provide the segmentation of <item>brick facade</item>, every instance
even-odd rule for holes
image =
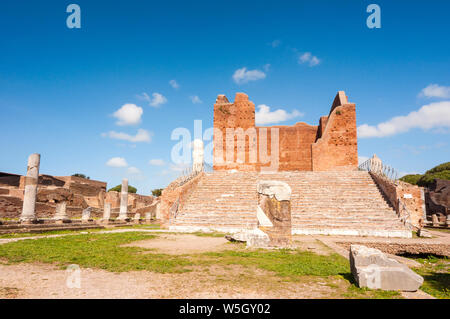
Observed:
[[[263,169],[288,171],[292,170],[305,171],[355,170],[358,164],[355,104],[348,102],[347,97],[343,91],[339,91],[335,98],[328,116],[321,117],[318,126],[314,126],[303,123],[297,123],[292,126],[279,126],[263,127],[255,125],[255,106],[244,93],[237,93],[233,104],[223,95],[219,95],[214,106],[214,170],[221,170],[235,169],[243,171],[259,171]],[[279,160],[275,168],[272,164],[275,158]],[[275,143],[278,139],[278,147]]]

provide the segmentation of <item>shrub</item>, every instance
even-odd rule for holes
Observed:
[[[155,189],[151,191],[153,196],[157,197],[161,196],[162,192],[163,189]]]
[[[109,189],[108,191],[114,191],[121,192],[121,186],[123,185],[118,185],[114,187]],[[134,187],[130,185],[128,185],[128,192],[131,193],[136,193],[137,191],[138,190]]]
[[[71,176],[78,177],[88,179],[90,179],[90,177],[80,173],[76,173]]]
[[[412,184],[427,187],[434,182],[435,179],[439,179],[450,180],[450,162],[446,162],[439,165],[427,171],[424,175],[418,174],[411,174],[403,176],[400,180]]]
[[[418,185],[417,184],[419,180],[423,175],[419,174],[409,174],[400,178],[401,181],[409,183],[414,185]]]

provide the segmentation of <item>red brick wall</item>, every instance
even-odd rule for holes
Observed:
[[[319,170],[355,170],[358,164],[356,130],[356,121],[355,104],[348,103],[344,92],[340,91],[333,102],[330,115],[321,117],[318,126],[312,126],[305,123],[298,123],[292,126],[255,127],[255,106],[244,93],[237,93],[233,104],[223,95],[219,95],[214,106],[214,169],[218,170],[225,169],[236,169],[246,171],[258,171],[268,166],[260,156],[260,136],[265,130],[267,135],[266,154],[270,156],[272,129],[278,129],[279,141],[278,155],[279,161],[278,170],[300,170],[304,171]],[[240,127],[245,134],[245,143],[239,144],[237,136],[231,137],[227,142],[227,129],[235,130]],[[226,159],[227,147],[232,148],[232,158]],[[256,157],[250,152],[252,144],[256,145]],[[245,154],[245,158],[238,158],[238,154]],[[220,158],[224,159],[222,164]]]
[[[370,174],[377,185],[381,190],[398,214],[403,212],[402,211],[398,204],[399,199],[405,206],[410,215],[410,223],[416,228],[421,228],[424,224],[424,214],[425,216],[424,207],[425,207],[424,203],[423,190],[421,187],[400,181],[395,183],[372,172]],[[407,198],[405,198],[405,194],[407,194]]]
[[[321,137],[312,145],[312,171],[341,170],[352,170],[357,169],[358,163],[356,121],[355,104],[345,104],[335,107],[330,113],[324,130]]]
[[[180,199],[178,209],[179,211],[192,191],[196,187],[198,183],[201,179],[204,174],[205,173],[201,173],[195,177],[191,180],[181,186],[177,186],[177,181],[175,181],[169,185],[162,192],[161,197],[161,204],[160,211],[165,223],[170,219],[170,210],[172,206],[177,200],[178,198]]]

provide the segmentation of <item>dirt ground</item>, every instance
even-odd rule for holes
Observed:
[[[305,277],[296,282],[288,281],[268,271],[255,268],[232,265],[195,266],[190,272],[178,274],[164,274],[145,271],[137,271],[114,273],[98,269],[82,268],[80,272],[80,289],[67,284],[71,274],[65,270],[49,264],[18,264],[8,265],[0,260],[0,298],[150,298],[315,298],[339,298],[342,292],[345,292],[349,285],[348,281],[339,278],[325,279],[318,277]],[[130,243],[125,246],[141,247],[168,254],[184,254],[226,250],[233,248],[225,238],[200,236],[189,234],[165,234],[160,233],[157,238]],[[348,251],[335,244],[343,239],[329,236],[294,236],[294,245],[303,250],[326,256],[337,251],[348,258]],[[427,298],[420,292],[403,296],[407,298]],[[367,241],[376,240],[367,238]],[[19,239],[6,240],[15,241]]]
[[[206,237],[187,234],[173,235],[175,234],[163,234],[154,239],[139,241],[124,245],[122,247],[138,247],[148,249],[153,249],[159,252],[167,254],[181,254],[198,253],[210,251],[218,251],[232,248],[224,237]]]
[[[0,263],[0,298],[157,298],[327,298],[341,285],[343,290],[349,286],[347,282],[341,279],[326,280],[318,277],[305,277],[299,282],[288,282],[268,271],[236,265],[225,265],[201,266],[194,267],[192,271],[180,274],[164,274],[145,271],[135,271],[120,273],[114,273],[98,269],[80,268],[80,288],[70,288],[67,284],[71,273],[49,264],[18,264],[8,265]],[[233,248],[224,237],[207,237],[188,234],[159,234],[158,238],[134,242],[123,246],[141,247],[169,254],[182,254],[224,250]],[[295,244],[305,250],[313,251],[320,254],[329,254],[332,250],[314,239],[303,241],[296,241]]]
[[[114,273],[101,270],[81,268],[80,288],[68,288],[67,281],[69,277],[67,272],[47,264],[17,264],[13,265],[0,265],[0,298],[99,298],[326,298],[336,289],[329,287],[325,281],[315,280],[304,282],[284,282],[278,277],[269,272],[257,269],[250,269],[239,266],[212,266],[205,268],[198,268],[191,272],[180,274],[163,274],[144,271],[135,271],[123,273]]]

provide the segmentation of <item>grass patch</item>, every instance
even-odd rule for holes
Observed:
[[[401,294],[396,291],[390,291],[376,290],[365,288],[360,288],[353,284],[347,288],[346,292],[342,293],[342,297],[348,299],[368,299],[366,298],[375,299],[398,299],[402,298]]]
[[[210,233],[204,232],[193,232],[195,233],[190,233],[192,234],[201,237],[225,237],[226,234],[218,232],[208,232]]]
[[[427,256],[429,257],[416,258],[414,259],[423,265],[422,267],[414,268],[412,269],[424,278],[424,282],[420,289],[433,296],[440,299],[450,299],[450,262],[448,258],[444,257],[442,258],[434,256]]]
[[[114,272],[120,272],[136,270],[145,270],[163,273],[170,272],[178,272],[189,271],[184,266],[191,265],[190,261],[183,257],[163,254],[142,254],[145,249],[134,247],[120,247],[121,245],[140,240],[155,238],[156,236],[144,233],[132,232],[127,232],[123,233],[101,234],[90,234],[74,236],[69,236],[53,238],[42,238],[34,240],[26,240],[0,245],[0,258],[5,258],[9,263],[26,262],[33,262],[54,263],[64,267],[70,264],[77,264],[83,267],[98,268]]]
[[[90,228],[92,229],[78,230],[60,230],[48,231],[40,233],[20,232],[16,233],[0,234],[0,239],[14,238],[31,237],[35,237],[52,235],[67,234],[79,234],[83,232],[93,233],[104,230],[106,230],[102,228]]]
[[[260,269],[271,272],[273,276],[278,278],[271,283],[271,290],[282,289],[282,283],[293,282],[294,284],[324,282],[333,290],[327,297],[334,298],[398,298],[402,296],[397,292],[389,292],[357,288],[350,272],[349,262],[343,257],[335,253],[328,255],[319,255],[309,251],[284,249],[280,250],[246,249],[243,243],[230,243],[234,249],[215,252],[210,252],[194,254],[172,255],[157,253],[153,250],[136,247],[123,247],[123,245],[136,241],[147,240],[157,238],[159,233],[132,232],[110,233],[100,234],[93,232],[87,234],[80,234],[76,236],[70,236],[24,240],[0,245],[0,260],[8,263],[31,262],[51,263],[59,266],[63,269],[70,264],[76,264],[81,267],[98,268],[113,272],[121,272],[143,270],[165,273],[179,273],[201,268],[207,274],[212,265],[222,266],[225,272],[216,276],[218,282],[242,286],[251,285],[266,278],[256,274],[255,270]],[[244,270],[240,274],[237,283],[228,274],[233,273],[233,265],[243,266]],[[218,237],[224,234],[212,233],[205,234],[193,233],[198,236],[209,236]]]
[[[236,264],[246,266],[255,266],[262,269],[275,272],[279,276],[294,278],[298,276],[310,275],[315,276],[330,276],[344,273],[349,271],[349,265],[347,260],[343,257],[337,254],[326,256],[318,255],[314,253],[305,251],[283,249],[281,250],[267,251],[260,249],[253,251],[240,251],[230,250],[219,252],[204,253],[203,255],[209,257],[217,264]]]
[[[427,228],[426,230],[438,231],[439,232],[450,233],[450,228]]]

